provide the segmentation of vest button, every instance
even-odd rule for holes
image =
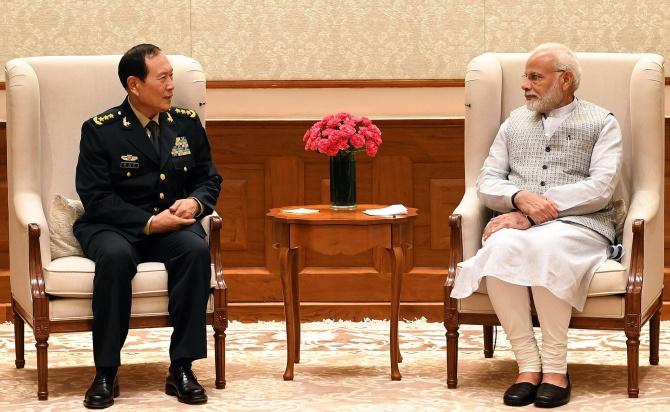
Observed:
[[[545,170],[549,167],[547,165],[543,165],[542,168],[544,170]]]
[[[161,173],[160,176],[159,175],[161,181],[164,181],[166,179],[166,175],[163,173]]]
[[[541,186],[545,186],[545,182],[543,181],[541,181],[540,184]]]
[[[546,152],[550,152],[551,149],[548,145],[545,149]]]

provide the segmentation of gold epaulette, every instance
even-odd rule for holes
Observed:
[[[178,116],[183,117],[194,118],[198,115],[197,114],[194,110],[174,107],[171,110],[171,112]]]
[[[103,124],[108,124],[115,120],[118,120],[122,117],[120,116],[121,112],[116,107],[91,118],[92,122],[98,127],[105,125]]]

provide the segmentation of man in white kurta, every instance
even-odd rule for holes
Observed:
[[[476,291],[482,278],[486,277],[487,293],[510,342],[519,367],[518,379],[506,392],[503,399],[508,406],[521,406],[533,403],[541,407],[555,407],[569,402],[571,388],[567,371],[567,332],[572,309],[582,310],[593,273],[606,259],[606,247],[615,240],[613,194],[618,181],[622,152],[621,132],[617,120],[607,110],[574,97],[582,74],[574,52],[559,44],[544,44],[535,49],[527,61],[522,83],[527,105],[513,111],[501,126],[483,166],[477,184],[479,198],[489,208],[500,213],[487,224],[483,236],[483,246],[476,255],[464,262],[450,296],[463,299]],[[532,295],[542,332],[542,351],[538,348],[531,322],[529,288]]]

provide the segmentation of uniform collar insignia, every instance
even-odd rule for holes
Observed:
[[[170,113],[168,112],[166,112],[166,119],[169,124],[173,124],[174,121]]]
[[[122,120],[122,123],[125,128],[129,128],[131,125],[132,124],[128,121],[126,116],[124,116]]]

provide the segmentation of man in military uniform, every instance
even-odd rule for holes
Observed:
[[[178,397],[179,402],[193,404],[206,402],[208,397],[191,370],[191,361],[206,357],[206,307],[210,286],[210,255],[203,228],[198,220],[213,211],[220,190],[221,178],[211,160],[210,148],[204,130],[195,111],[171,107],[174,87],[171,63],[157,46],[142,44],[129,49],[121,59],[118,68],[119,78],[128,95],[121,105],[92,118],[83,124],[75,186],[85,208],[85,214],[75,223],[74,232],[87,256],[96,262],[93,295],[93,344],[96,375],[85,396],[84,405],[89,408],[105,408],[112,405],[119,391],[116,375],[120,360],[120,351],[127,335],[131,310],[132,281],[139,263],[147,261],[163,262],[168,273],[169,317],[174,328],[169,349],[171,363],[166,380],[165,393]]]

